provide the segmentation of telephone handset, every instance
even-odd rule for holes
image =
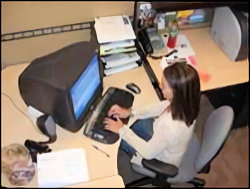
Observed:
[[[138,34],[138,38],[142,45],[145,53],[148,54],[149,54],[153,53],[153,49],[151,44],[150,41],[150,40],[146,31],[146,29],[143,29],[139,31]]]
[[[144,29],[138,32],[138,38],[140,42],[141,42],[143,47],[146,54],[152,54],[161,51],[164,47],[164,43],[161,36],[158,35],[156,28],[152,27],[151,27]]]

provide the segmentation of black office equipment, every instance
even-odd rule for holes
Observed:
[[[140,94],[141,92],[140,88],[134,83],[130,83],[126,85],[126,88],[130,90],[136,94]]]
[[[48,153],[52,151],[49,147],[48,145],[42,144],[38,142],[32,141],[34,140],[30,140],[26,139],[24,144],[28,149],[33,162],[37,163],[37,154],[40,153],[38,154],[44,153]]]
[[[53,118],[50,116],[46,114],[41,116],[37,119],[37,124],[38,128],[42,131],[42,133],[49,137],[49,140],[45,142],[38,142],[41,144],[47,144],[55,142],[57,138],[56,131],[56,124],[54,122]]]
[[[54,142],[56,139],[55,127],[50,120],[54,120],[60,126],[72,132],[78,131],[91,116],[96,110],[96,106],[98,109],[98,118],[95,120],[91,119],[91,124],[96,124],[93,128],[86,127],[84,134],[97,140],[96,136],[102,136],[102,139],[98,138],[98,141],[106,143],[114,143],[120,136],[109,131],[104,130],[103,122],[110,108],[113,104],[117,104],[122,107],[129,108],[132,106],[134,98],[132,94],[126,91],[116,88],[109,88],[102,98],[103,87],[102,82],[103,74],[103,70],[100,63],[99,58],[95,52],[96,48],[92,43],[86,42],[80,42],[64,48],[51,54],[34,60],[24,71],[19,77],[19,87],[21,95],[26,104],[32,106],[38,110],[46,114],[42,116],[37,120],[37,124],[40,130],[46,135],[50,137],[49,142]],[[121,120],[125,123],[128,122],[128,118],[127,120]]]
[[[151,44],[150,41],[150,40],[147,34],[146,29],[144,29],[138,32],[138,40],[141,42],[143,49],[147,56],[148,53],[149,54],[153,53],[153,49]]]
[[[96,105],[94,105],[95,107],[91,113],[91,116],[86,123],[86,125],[83,133],[87,136],[97,141],[108,144],[112,144],[116,142],[119,138],[119,135],[110,131],[104,129],[104,125],[103,122],[106,116],[107,118],[108,116],[108,111],[110,110],[111,106],[115,104],[119,105],[119,106],[127,109],[132,107],[133,103],[134,97],[131,93],[121,89],[117,88],[110,87],[106,92],[103,97],[98,100],[97,101]],[[121,119],[121,120],[124,124],[128,124],[129,118],[125,118],[127,119]],[[111,117],[111,119],[115,120],[116,119]]]
[[[61,49],[46,56],[41,57],[34,60],[31,63],[22,73],[19,77],[19,87],[20,93],[26,105],[31,106],[42,112],[51,116],[58,125],[72,132],[78,131],[82,126],[87,117],[87,114],[91,108],[92,104],[102,92],[102,82],[103,74],[98,58],[95,51],[96,49],[96,44],[88,42],[79,42]]]

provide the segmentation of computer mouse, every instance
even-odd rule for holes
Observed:
[[[126,85],[126,88],[130,90],[134,93],[136,94],[140,94],[141,92],[140,88],[134,83],[130,83]]]

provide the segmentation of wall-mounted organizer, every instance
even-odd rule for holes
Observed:
[[[56,34],[65,32],[69,32],[78,30],[89,29],[91,28],[91,24],[87,22],[83,23],[78,23],[65,25],[59,26],[50,27],[46,28],[42,28],[31,30],[23,31],[19,32],[9,33],[1,35],[1,40],[2,42],[6,41],[22,39],[27,38],[34,37],[51,34]]]

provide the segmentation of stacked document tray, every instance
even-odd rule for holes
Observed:
[[[134,68],[138,66],[138,63],[136,62],[140,61],[140,57],[137,53],[136,51],[128,53],[124,53],[112,54],[113,55],[102,57],[101,55],[101,59],[104,65],[104,71],[105,75],[110,75],[116,73]]]
[[[111,75],[116,73],[134,68],[138,66],[141,60],[139,55],[137,54],[134,39],[136,38],[130,21],[127,15],[123,15],[121,16],[116,16],[96,18],[95,21],[95,28],[97,36],[98,41],[100,45],[100,56],[104,66],[104,75]]]

